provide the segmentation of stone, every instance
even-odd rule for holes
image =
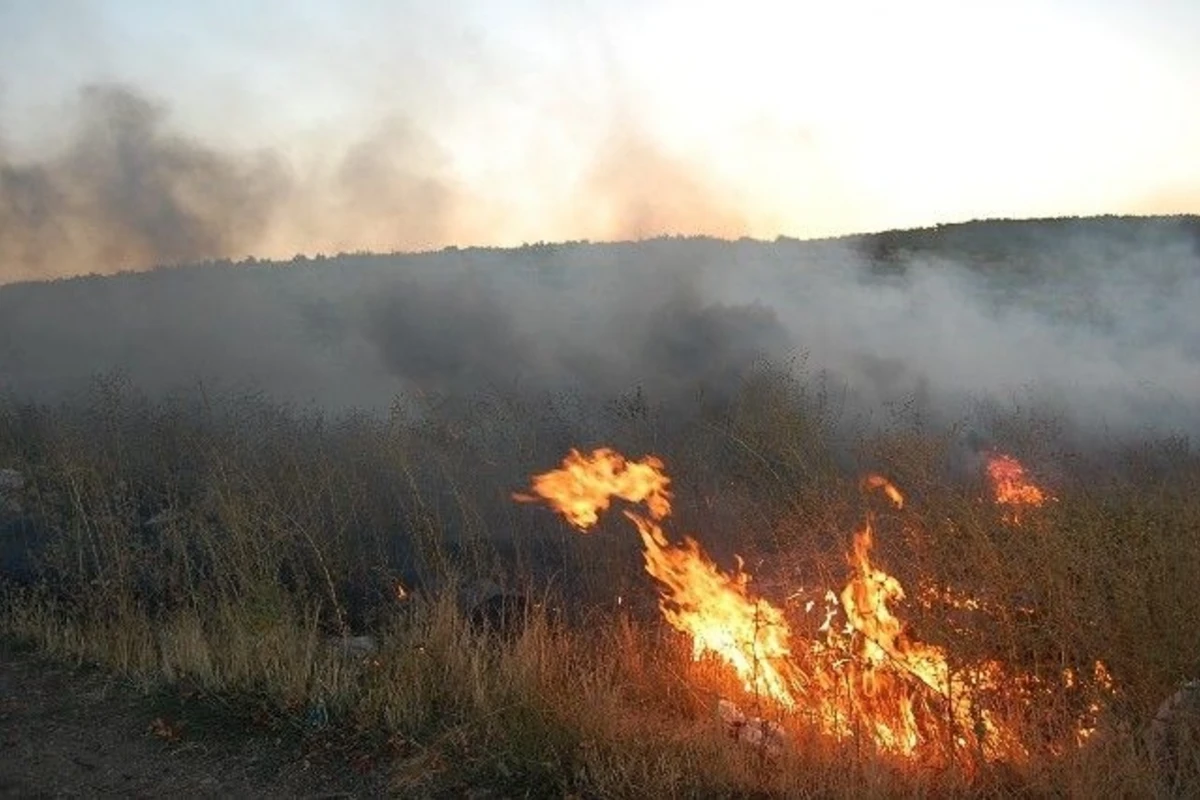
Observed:
[[[1185,683],[1161,704],[1147,731],[1147,746],[1157,768],[1160,793],[1168,797],[1200,795],[1200,680],[1192,680]]]
[[[351,658],[363,658],[375,654],[379,648],[378,642],[372,635],[365,635],[338,637],[329,637],[326,641],[329,647],[343,656]]]
[[[731,701],[721,699],[718,703],[718,715],[724,724],[726,733],[731,738],[757,750],[768,757],[778,758],[783,752],[788,740],[786,732],[779,723],[757,717],[748,717]]]
[[[15,469],[5,468],[0,470],[0,513],[7,515],[19,515],[23,512],[22,495],[26,485],[26,481],[23,475]]]

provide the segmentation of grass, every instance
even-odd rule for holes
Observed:
[[[1160,778],[1142,740],[1156,708],[1183,680],[1200,675],[1200,497],[1200,459],[1183,439],[1075,446],[1053,420],[1017,410],[985,420],[1006,447],[1032,466],[1044,465],[1055,501],[1009,525],[988,498],[982,474],[955,467],[962,431],[937,428],[906,411],[884,425],[856,427],[818,387],[764,366],[727,403],[703,398],[659,407],[637,393],[602,403],[548,401],[515,393],[425,402],[423,414],[324,416],[246,396],[146,398],[116,378],[98,381],[88,396],[57,406],[0,404],[0,464],[27,476],[19,503],[47,540],[32,562],[33,579],[6,587],[0,631],[58,658],[89,662],[136,677],[148,688],[177,685],[230,711],[233,725],[262,713],[287,728],[340,730],[370,751],[400,796],[458,796],[481,786],[500,795],[542,797],[1140,796],[1154,793]],[[992,601],[998,611],[966,620],[909,601],[901,611],[922,639],[943,645],[957,662],[989,656],[1041,676],[1104,661],[1119,688],[1093,739],[1081,749],[976,769],[917,763],[873,753],[865,736],[826,741],[747,696],[720,665],[691,659],[690,644],[661,620],[635,535],[615,513],[586,536],[571,532],[547,510],[511,502],[533,473],[555,467],[568,448],[599,446],[665,458],[677,497],[670,531],[693,533],[726,568],[743,555],[755,589],[779,605],[797,588],[839,590],[849,576],[845,553],[866,504],[857,480],[867,470],[887,475],[907,494],[905,511],[878,513],[876,560],[911,590],[924,583],[954,587]],[[458,590],[484,578],[538,597],[511,633],[473,626]],[[793,743],[777,758],[730,740],[715,710],[721,697],[781,719]],[[1026,708],[1023,731],[1033,740],[1071,716],[1066,698]],[[379,639],[378,652],[349,658],[329,645],[329,637],[365,631]],[[796,630],[811,634],[811,621],[789,605]],[[1033,615],[1018,611],[1015,597],[1037,608]]]

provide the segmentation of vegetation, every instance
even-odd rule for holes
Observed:
[[[571,441],[559,405],[499,394],[398,405],[390,416],[324,416],[237,395],[150,399],[115,377],[97,382],[85,400],[52,407],[9,400],[0,407],[0,465],[26,478],[8,513],[1,631],[59,657],[97,663],[155,686],[179,684],[238,708],[264,708],[298,728],[344,730],[382,761],[401,796],[460,796],[472,786],[514,796],[628,797],[986,795],[1015,793],[1123,796],[1151,794],[1160,778],[1143,737],[1156,708],[1185,679],[1200,675],[1200,496],[1200,458],[1185,440],[1167,439],[1083,449],[1060,437],[1052,421],[1023,410],[991,415],[995,440],[1026,463],[1056,498],[1013,525],[989,498],[986,476],[963,460],[963,430],[930,428],[914,410],[848,441],[829,396],[787,373],[762,367],[729,400],[666,408],[637,393],[602,404],[596,441]],[[878,517],[876,559],[909,588],[928,583],[991,599],[1003,610],[962,621],[912,601],[900,609],[920,636],[963,660],[986,653],[1035,675],[1104,662],[1118,688],[1091,738],[1077,750],[979,769],[939,768],[873,753],[865,736],[837,742],[814,737],[794,717],[779,715],[792,740],[778,757],[729,739],[715,711],[719,697],[768,714],[718,663],[691,660],[690,644],[659,617],[654,583],[642,571],[636,538],[618,516],[581,536],[545,509],[511,502],[533,474],[556,466],[568,448],[600,446],[663,457],[675,482],[673,531],[693,533],[726,569],[741,554],[755,590],[781,606],[794,588],[841,588],[847,576],[845,553],[865,506],[858,480],[866,470],[888,476],[908,496],[906,511]],[[473,624],[461,589],[483,579],[526,592],[536,600],[502,628]],[[1032,708],[1026,731],[1031,740],[1070,717],[1065,700]],[[368,632],[378,638],[379,650],[346,657],[328,637]],[[801,608],[787,607],[798,631],[813,631]],[[1035,610],[1016,614],[1016,597]]]

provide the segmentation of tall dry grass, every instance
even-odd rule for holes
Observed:
[[[1049,419],[1032,414],[998,414],[988,422],[1003,444],[1040,472],[1057,499],[1010,525],[990,500],[982,474],[961,469],[962,431],[933,428],[914,412],[857,432],[821,386],[764,367],[730,403],[697,399],[685,408],[656,406],[637,392],[605,403],[499,395],[428,402],[420,416],[323,415],[234,394],[150,400],[116,378],[99,381],[87,397],[57,406],[0,404],[0,466],[17,469],[29,479],[19,498],[26,524],[40,533],[25,580],[6,588],[0,630],[61,658],[94,661],[152,684],[185,683],[212,697],[255,697],[289,720],[372,731],[386,744],[393,785],[401,796],[446,795],[482,785],[512,795],[612,797],[998,795],[1138,796],[1160,786],[1142,736],[1155,708],[1181,681],[1200,674],[1200,500],[1195,496],[1200,460],[1184,440],[1079,448]],[[728,740],[715,713],[718,696],[758,708],[718,665],[691,662],[689,645],[657,618],[655,589],[642,570],[637,541],[616,514],[586,536],[568,531],[547,511],[510,502],[532,473],[555,466],[568,447],[602,445],[663,456],[676,484],[674,532],[694,534],[723,565],[743,555],[757,590],[781,605],[796,587],[840,589],[847,577],[846,550],[866,504],[857,482],[866,469],[890,476],[908,496],[905,511],[878,515],[876,560],[908,586],[951,587],[989,600],[998,611],[964,620],[912,601],[901,610],[922,638],[942,645],[958,660],[992,656],[1036,675],[1107,663],[1119,690],[1091,742],[1079,751],[975,771],[932,769],[873,754],[864,740],[825,742],[783,716],[794,744],[776,759]],[[538,597],[508,636],[472,625],[458,589],[485,578]],[[1064,698],[1028,712],[1027,736],[1063,724],[1073,711]],[[381,642],[378,653],[348,658],[327,637],[368,630]]]

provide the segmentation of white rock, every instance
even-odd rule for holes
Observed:
[[[724,723],[727,734],[736,740],[759,750],[774,759],[781,755],[788,741],[787,733],[780,724],[757,717],[748,717],[731,701],[721,699],[718,703],[718,713]]]
[[[23,489],[25,485],[25,479],[23,475],[16,470],[8,468],[0,469],[0,491],[17,492]]]
[[[19,514],[22,510],[20,495],[26,484],[24,476],[16,470],[8,468],[0,469],[0,511],[6,511]]]
[[[374,654],[378,651],[378,642],[372,635],[361,635],[359,636],[335,637],[327,638],[327,644],[334,650],[345,657],[360,658]]]
[[[504,595],[504,590],[496,583],[488,579],[483,579],[459,588],[457,595],[458,602],[460,609],[468,612],[491,599],[491,598]]]
[[[1180,792],[1187,794],[1200,790],[1200,776],[1197,772],[1196,754],[1200,748],[1200,680],[1193,680],[1185,683],[1161,704],[1147,731],[1147,745],[1159,771],[1160,788],[1165,795],[1179,796]]]
[[[164,527],[181,518],[182,514],[172,509],[166,509],[153,515],[143,523],[145,527],[153,528]]]

